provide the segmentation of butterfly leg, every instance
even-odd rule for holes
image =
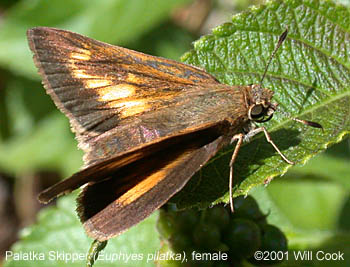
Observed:
[[[250,139],[252,137],[261,132],[264,132],[266,139],[273,147],[282,158],[283,160],[289,164],[294,165],[295,163],[286,158],[282,152],[279,149],[276,145],[271,138],[270,134],[268,132],[265,127],[260,127],[255,129],[254,129],[248,132],[244,137],[244,141],[246,141]]]
[[[237,134],[233,136],[231,140],[231,145],[234,141],[238,140],[230,162],[230,174],[229,185],[230,207],[232,212],[234,211],[232,194],[233,180],[233,165],[237,157],[240,148],[244,140],[245,141],[250,141],[248,140],[260,132],[264,132],[266,139],[274,148],[277,152],[282,158],[285,161],[289,164],[294,165],[295,163],[286,158],[276,145],[271,138],[270,134],[267,131],[265,127],[260,127],[250,131],[246,134]]]
[[[232,195],[233,179],[233,165],[236,159],[240,148],[243,142],[245,136],[241,133],[242,134],[237,134],[233,136],[231,140],[231,145],[234,141],[238,140],[237,141],[234,152],[233,152],[231,160],[229,165],[230,167],[229,189],[230,203],[230,207],[232,212],[234,212],[233,199]]]

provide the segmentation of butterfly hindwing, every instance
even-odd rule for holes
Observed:
[[[195,139],[188,140],[157,153],[128,165],[118,170],[107,180],[89,185],[84,188],[78,199],[78,213],[83,224],[89,236],[100,241],[106,240],[121,233],[150,215],[152,212],[160,207],[182,188],[195,172],[199,170],[224,144],[223,136],[209,142],[208,136],[204,137],[197,136]]]
[[[146,146],[142,145],[108,159],[87,167],[68,178],[57,183],[41,192],[38,197],[41,202],[46,203],[59,196],[69,193],[87,183],[97,183],[109,178],[113,174],[120,169],[139,160],[141,160],[163,151],[171,151],[170,147],[181,147],[182,142],[187,142],[196,138],[201,138],[199,139],[207,138],[207,144],[211,140],[220,136],[219,131],[220,127],[224,127],[226,125],[216,124],[211,125],[205,125],[201,128],[196,128],[191,131],[169,137],[160,138]]]

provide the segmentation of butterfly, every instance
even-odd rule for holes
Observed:
[[[124,48],[107,44],[69,31],[45,27],[28,29],[27,35],[30,48],[34,54],[34,61],[43,80],[44,87],[59,109],[69,118],[72,130],[76,135],[80,147],[84,152],[84,166],[82,170],[43,191],[39,196],[40,201],[46,203],[59,196],[84,186],[77,200],[77,213],[88,235],[97,240],[103,241],[120,234],[147,217],[183,188],[190,178],[222,148],[237,141],[230,165],[230,196],[232,196],[233,164],[243,141],[263,131],[267,138],[284,160],[292,164],[280,151],[271,139],[265,128],[256,125],[270,120],[277,109],[277,104],[271,102],[273,92],[260,84],[231,86],[220,83],[216,78],[199,68],[167,59],[144,54]],[[318,123],[294,119],[314,127],[321,128]],[[281,36],[274,54],[287,35],[287,30]]]

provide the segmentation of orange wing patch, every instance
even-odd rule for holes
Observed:
[[[129,84],[123,83],[124,84],[113,85],[103,88],[102,88],[98,91],[99,97],[98,101],[111,101],[128,97],[134,96],[138,87]]]
[[[136,75],[132,73],[128,73],[127,78],[126,76],[125,81],[130,82],[128,83],[141,84],[145,82],[145,79]]]
[[[85,61],[90,60],[91,56],[91,51],[86,49],[76,48],[76,51],[70,53],[69,58],[75,60],[81,60]]]
[[[85,87],[90,88],[97,88],[109,86],[113,83],[109,80],[105,79],[97,79],[95,80],[88,80],[83,82]]]
[[[147,111],[151,109],[151,105],[147,104],[146,100],[139,99],[141,100],[134,100],[122,102],[113,102],[107,105],[110,107],[113,107],[118,108],[119,112],[119,114],[118,114],[120,118],[124,118],[136,115],[137,114]]]
[[[190,156],[192,156],[193,150],[189,150],[184,153],[179,155],[172,161],[161,169],[153,173],[130,189],[116,200],[116,204],[119,205],[126,206],[141,197],[160,182],[167,177],[168,173],[173,170],[174,167],[182,164],[189,159]]]
[[[94,75],[87,73],[88,72],[84,69],[81,69],[74,64],[74,62],[73,61],[69,68],[72,76],[73,77],[77,79],[97,79],[104,80],[105,77],[102,77],[98,75]]]

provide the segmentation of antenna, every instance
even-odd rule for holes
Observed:
[[[279,110],[279,114],[280,113],[289,118],[290,118],[290,119],[303,124],[308,126],[321,129],[323,131],[324,131],[323,127],[319,123],[311,121],[305,120],[300,119],[292,117],[289,113],[285,112],[286,111]]]
[[[295,121],[311,127],[318,128],[322,129],[322,131],[324,130],[322,126],[323,125],[321,125],[318,123],[306,120],[304,120],[296,118],[290,118]]]
[[[282,44],[285,40],[288,34],[288,28],[286,28],[286,29],[280,36],[277,44],[269,59],[264,71],[262,78],[260,82],[260,86],[262,87],[262,83],[266,75],[268,69],[271,63],[273,58]],[[282,111],[279,112],[283,114],[287,117],[290,118],[290,119],[308,126],[316,128],[320,128],[323,132],[323,126],[318,123],[306,120],[304,120],[292,117],[290,114]]]
[[[262,87],[262,84],[265,77],[268,69],[272,60],[280,47],[285,40],[287,36],[288,32],[288,28],[286,28],[286,30],[282,33],[276,46],[269,59],[264,71],[262,78],[260,82],[260,86]]]

